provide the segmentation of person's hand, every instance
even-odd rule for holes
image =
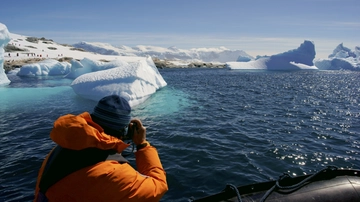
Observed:
[[[133,137],[132,139],[135,145],[139,145],[145,142],[146,140],[146,129],[142,124],[142,122],[138,119],[132,119],[130,123],[130,128],[131,126],[133,130],[134,129],[133,133]],[[136,127],[133,127],[134,124],[136,124]]]

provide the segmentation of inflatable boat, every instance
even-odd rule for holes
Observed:
[[[227,184],[224,190],[216,194],[197,199],[189,199],[193,202],[203,202],[208,201],[212,202],[221,201],[257,202],[263,201],[268,202],[330,202],[334,201],[339,202],[349,202],[360,201],[360,170],[340,169],[334,166],[330,166],[314,174],[305,175],[296,177],[291,177],[286,174],[280,176],[278,180],[259,183],[236,187],[235,185]]]

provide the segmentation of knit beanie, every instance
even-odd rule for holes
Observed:
[[[105,97],[101,99],[95,107],[93,112],[91,115],[95,122],[101,126],[107,128],[109,128],[115,131],[119,131],[126,127],[130,122],[131,118],[130,114],[131,112],[131,108],[127,100],[119,96],[115,95],[111,95]]]

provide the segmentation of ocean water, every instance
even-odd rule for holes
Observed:
[[[220,69],[162,69],[160,72],[169,85],[161,89],[144,103],[134,108],[132,116],[140,118],[147,128],[147,138],[157,148],[166,173],[169,189],[161,201],[186,201],[190,198],[199,198],[219,192],[229,183],[237,186],[276,179],[285,172],[293,176],[313,173],[329,165],[334,165],[340,168],[348,168],[359,169],[360,135],[360,72],[338,71],[247,71]],[[53,123],[59,116],[69,113],[78,114],[87,111],[91,111],[96,103],[78,97],[69,86],[72,80],[48,77],[36,78],[19,78],[15,76],[9,76],[12,82],[10,86],[0,88],[0,201],[32,201],[38,170],[45,156],[54,145],[48,137]],[[130,155],[129,160],[135,166],[134,155]]]

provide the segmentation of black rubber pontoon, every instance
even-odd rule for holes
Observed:
[[[260,183],[237,187],[237,188],[232,185],[227,185],[225,189],[220,193],[208,196],[203,198],[191,200],[193,202],[203,202],[208,201],[212,202],[221,201],[231,201],[254,202],[262,201],[271,202],[330,202],[334,201],[339,202],[349,202],[360,201],[360,170],[341,170],[334,167],[329,167],[315,174],[295,177],[293,178],[285,174],[279,180]]]

